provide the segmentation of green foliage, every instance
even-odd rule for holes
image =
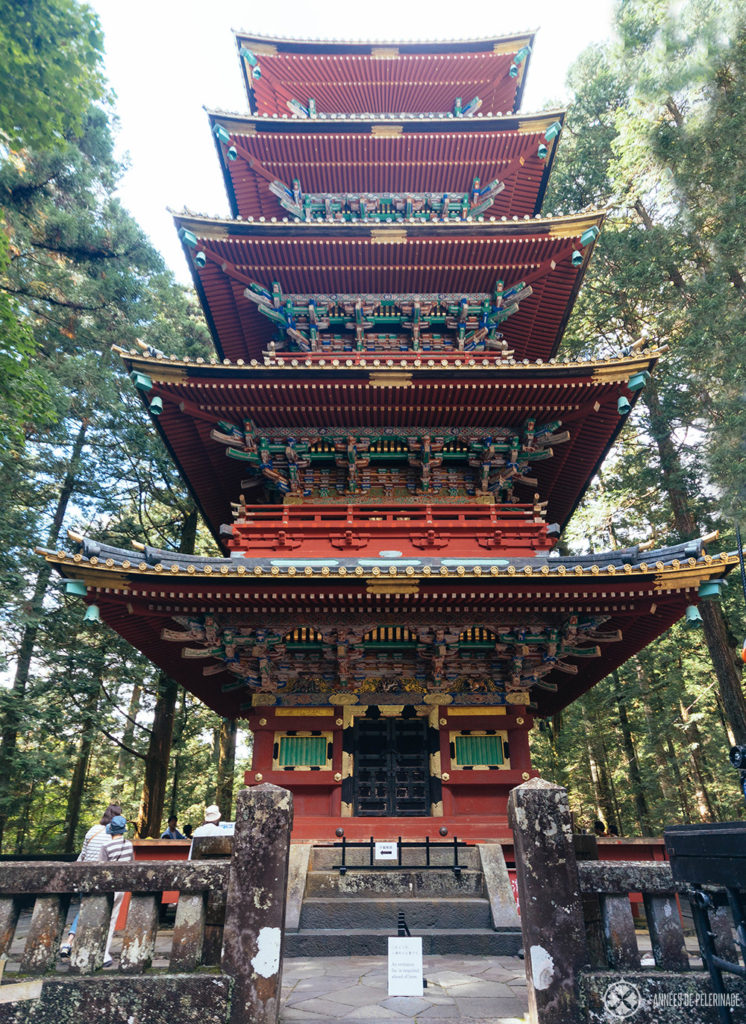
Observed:
[[[29,419],[35,419],[48,413],[44,380],[37,374],[32,363],[34,348],[33,334],[28,324],[21,319],[17,301],[0,290],[0,433],[6,440],[9,457],[16,457],[22,444]],[[0,232],[0,276],[6,271],[9,263],[7,238]]]
[[[47,146],[77,133],[92,102],[104,99],[107,93],[102,69],[103,35],[97,17],[91,8],[74,0],[0,0],[0,51],[4,55],[0,65],[0,136],[10,147]]]
[[[736,3],[689,0],[673,9],[663,0],[623,0],[617,7],[617,41],[583,54],[569,75],[575,94],[547,201],[548,210],[599,204],[611,208],[564,342],[574,354],[611,356],[642,337],[657,346],[670,346],[563,540],[576,550],[599,551],[649,540],[655,547],[720,529],[719,550],[733,549],[732,519],[743,514],[746,423],[744,392],[746,306],[743,293],[746,165],[739,145],[746,125],[745,27],[742,10]],[[577,816],[588,828],[598,816],[627,832],[658,831],[668,822],[744,816],[736,776],[727,766],[727,751],[733,738],[717,678],[701,633],[678,625],[580,700],[532,738],[535,763],[547,776],[568,785]],[[734,578],[723,603],[731,650],[739,648],[746,619],[740,586]],[[630,751],[636,760],[642,791],[636,782]]]
[[[8,329],[0,346],[0,370],[9,362],[1,387],[5,437],[18,436],[18,443],[0,448],[0,483],[6,498],[0,532],[0,653],[13,686],[0,689],[1,748],[0,809],[6,844],[19,850],[72,848],[112,795],[121,797],[131,818],[136,816],[158,680],[153,666],[105,626],[83,626],[81,603],[63,597],[58,580],[31,550],[36,543],[64,547],[67,527],[109,541],[129,544],[135,539],[158,546],[176,546],[192,504],[111,345],[132,348],[138,340],[180,355],[209,355],[209,338],[193,294],[177,285],[158,254],[114,194],[121,169],[114,157],[110,119],[104,110],[87,104],[61,132],[51,122],[22,153],[9,154],[0,164],[0,201],[8,255],[0,263],[0,312],[8,311]],[[202,804],[211,778],[214,792],[216,769],[212,762],[212,736],[221,720],[189,698],[176,748],[184,751],[178,779],[169,785],[179,806]],[[73,793],[76,765],[84,769],[77,795]],[[198,546],[212,550],[212,540],[205,534]]]

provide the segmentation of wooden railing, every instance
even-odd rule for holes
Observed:
[[[0,872],[0,954],[6,967],[0,987],[0,1023],[66,1024],[84,1015],[102,1022],[132,1019],[154,1024],[176,1021],[198,1024],[277,1024],[281,981],[281,942],[284,924],[290,830],[292,826],[292,796],[286,791],[266,784],[239,792],[236,823],[230,859],[123,863],[4,863]],[[116,891],[132,893],[116,971],[101,971]],[[179,893],[166,970],[153,971],[161,894],[172,889]],[[60,968],[58,957],[69,905],[73,896],[80,895],[80,914],[68,968]],[[26,936],[15,936],[22,910],[32,908]],[[116,1014],[110,1003],[116,997]]]
[[[510,792],[509,820],[514,832],[516,866],[528,984],[529,1009],[531,1024],[595,1024],[627,1021],[631,1024],[716,1024],[723,1019],[722,1009],[732,1010],[732,1022],[746,1020],[746,984],[735,978],[725,994],[714,992],[708,971],[703,970],[696,949],[687,950],[681,911],[689,912],[684,890],[674,882],[669,863],[577,861],[566,790],[536,778]],[[726,912],[710,916],[716,944],[725,952],[733,953],[732,922]],[[642,893],[650,948],[641,949],[630,900],[631,893]]]

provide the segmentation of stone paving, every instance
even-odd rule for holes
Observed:
[[[365,956],[309,958],[285,958],[283,964],[282,1006],[279,1024],[298,1022],[330,1024],[382,1024],[399,1021],[415,1024],[524,1024],[528,1021],[526,980],[523,960],[516,957],[446,956],[425,955],[424,974],[428,982],[422,997],[389,997],[387,989],[387,958]],[[6,966],[6,982],[17,972],[30,921],[30,911],[21,914]],[[158,930],[153,965],[154,969],[166,969],[173,935],[169,926]],[[104,975],[116,972],[121,944],[121,933],[117,933],[112,946],[114,966],[103,971]],[[56,963],[57,973],[69,972],[69,960]],[[68,928],[75,909],[71,907],[68,916]]]
[[[385,957],[342,957],[285,959],[283,966],[281,1024],[296,1022],[338,1022],[344,1024],[379,1024],[398,1021],[419,1024],[432,1021],[438,1024],[523,1024],[528,1020],[525,970],[522,960],[512,957],[425,956],[424,971],[428,984],[421,997],[387,996],[387,962]]]

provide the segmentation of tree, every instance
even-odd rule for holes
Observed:
[[[668,500],[668,523],[657,531],[659,541],[694,538],[715,526],[731,531],[731,524],[711,512],[712,495],[732,509],[743,487],[743,403],[745,306],[741,295],[746,221],[742,174],[744,163],[733,153],[733,133],[744,125],[744,20],[735,4],[689,2],[677,8],[675,20],[664,0],[622,0],[617,9],[620,43],[588,51],[572,71],[570,81],[576,87],[567,134],[547,201],[549,205],[599,203],[613,206],[569,329],[569,346],[576,351],[615,355],[642,336],[672,348],[644,392],[636,417],[637,445],[649,468],[625,467],[625,475],[645,491],[662,486]],[[718,679],[723,709],[737,742],[746,742],[746,709],[734,633],[716,603],[702,606],[706,640]]]
[[[168,339],[173,349],[205,351],[206,333],[183,289],[177,287],[137,225],[113,195],[119,172],[107,116],[93,107],[85,118],[80,138],[0,165],[0,190],[11,253],[0,282],[0,293],[19,304],[35,343],[34,370],[45,384],[54,415],[27,426],[24,451],[0,451],[0,474],[15,485],[10,491],[9,529],[3,546],[6,641],[14,666],[11,690],[0,695],[0,837],[17,798],[11,779],[24,774],[17,758],[19,734],[33,718],[26,706],[36,671],[41,626],[49,611],[51,573],[46,563],[28,556],[28,549],[37,539],[53,547],[65,541],[64,528],[72,512],[90,526],[105,515],[121,517],[121,506],[140,518],[148,513],[164,489],[176,496],[158,514],[162,535],[147,538],[163,543],[179,518],[178,505],[186,500],[174,469],[142,421],[132,389],[122,386],[121,371],[109,348],[113,341],[129,349],[141,336],[157,345]],[[138,457],[161,482],[148,495],[133,497],[141,482],[131,469]],[[149,524],[139,521],[132,532],[141,534]]]
[[[0,50],[4,54],[0,66],[0,136],[7,145],[14,148],[48,146],[77,133],[85,120],[91,103],[105,99],[107,94],[103,68],[104,40],[98,17],[88,5],[71,0],[1,0],[0,5]]]

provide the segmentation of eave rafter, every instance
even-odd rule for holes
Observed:
[[[355,43],[267,38],[236,32],[236,44],[241,61],[250,109],[260,113],[281,114],[289,110],[300,117],[318,111],[376,113],[429,112],[435,109],[464,111],[480,95],[485,111],[513,111],[519,107],[534,38],[533,32],[491,39],[429,43]],[[432,58],[435,53],[439,60],[434,66]]]
[[[536,216],[539,212],[561,135],[566,111],[558,109],[535,114],[457,119],[424,114],[390,119],[354,115],[302,120],[276,117],[240,116],[222,111],[207,112],[234,217],[282,217],[283,209],[269,188],[274,182],[287,200],[297,187],[303,193],[323,197],[335,195],[335,219],[360,216],[359,200],[346,197],[367,196],[368,215],[372,214],[371,197],[398,197],[378,211],[383,219],[407,217],[407,196],[417,194],[420,218],[430,204],[426,197],[431,194],[439,205],[445,192],[467,197],[476,176],[484,183],[496,180],[504,185],[487,211],[498,216]],[[316,216],[326,217],[326,202],[316,204]]]
[[[557,119],[531,137],[519,132],[506,138],[495,134],[494,143],[510,152],[510,158],[472,163],[467,176],[455,158],[424,161],[418,172],[419,190],[403,184],[411,175],[411,156],[401,157],[403,182],[399,185],[394,152],[409,153],[391,140],[401,140],[408,146],[415,140],[421,149],[440,154],[449,141],[463,142],[463,135],[429,135],[417,140],[410,131],[405,137],[403,126],[373,125],[368,137],[359,134],[293,135],[291,142],[307,151],[290,161],[283,155],[289,140],[280,132],[278,140],[257,131],[232,132],[222,119],[213,120],[213,129],[234,211],[244,217],[284,213],[303,222],[357,223],[447,222],[475,218],[490,211],[535,215],[562,124]],[[344,179],[359,182],[358,186],[338,187],[340,148],[351,151],[349,160],[344,160]],[[368,184],[375,175],[397,184],[379,192]],[[368,158],[358,164],[353,157],[362,148]],[[373,162],[377,151],[385,163],[378,171]],[[310,172],[312,185],[303,185]],[[274,195],[276,206],[267,200]]]
[[[398,560],[339,558],[200,559],[147,549],[141,554],[83,541],[84,552],[42,552],[64,576],[85,586],[87,599],[96,603],[103,617],[214,707],[241,708],[245,699],[203,680],[202,657],[182,657],[179,645],[162,637],[162,630],[180,629],[179,617],[192,620],[206,614],[232,629],[241,628],[255,641],[260,628],[284,637],[301,622],[324,636],[325,631],[395,627],[405,620],[416,641],[416,647],[399,652],[415,666],[429,665],[429,679],[414,681],[408,700],[437,691],[434,680],[459,670],[463,691],[459,698],[469,703],[474,679],[482,686],[485,679],[517,686],[524,673],[537,675],[530,688],[540,714],[563,706],[679,618],[687,606],[718,589],[718,582],[737,562],[737,554],[703,555],[701,542],[648,552],[611,552],[592,558],[463,559],[419,558]],[[426,630],[443,628],[448,634],[458,627],[461,633],[478,627],[492,630],[489,655],[480,652],[459,635],[458,643]],[[579,625],[592,624],[581,643],[563,632],[576,616]],[[512,684],[508,679],[519,655],[526,660]],[[256,677],[280,678],[255,664]],[[329,663],[331,648],[311,653]],[[460,665],[476,661],[482,667],[472,673]],[[338,662],[329,686],[337,687],[340,679]],[[550,647],[554,642],[575,645],[577,650]],[[573,664],[586,665],[581,673],[573,673]],[[458,653],[458,669],[447,659]],[[546,630],[560,630],[556,640]]]
[[[284,448],[306,460],[297,445],[317,436],[323,448],[354,436],[360,449],[372,439],[431,438],[427,492],[415,449],[386,459],[377,453],[367,467],[358,464],[357,497],[361,500],[417,502],[419,492],[432,496],[432,501],[481,500],[480,491],[504,500],[529,502],[537,491],[548,504],[548,518],[563,525],[582,494],[582,487],[616,436],[657,359],[657,352],[598,362],[558,362],[530,364],[473,357],[403,360],[351,355],[346,358],[282,355],[246,363],[187,362],[120,351],[125,365],[220,544],[221,524],[229,522],[231,504],[238,502],[244,481],[262,478],[273,490],[254,486],[247,492],[251,503],[275,502],[278,489],[297,501],[296,491],[310,491],[314,501],[348,501],[350,474],[336,464],[336,452],[325,467],[321,451],[316,466],[290,468]],[[505,468],[473,451],[460,467],[452,452],[443,454],[432,451],[433,437],[456,437],[457,448],[487,438],[519,437],[520,447]],[[257,474],[251,445],[242,440],[249,419],[257,436],[284,450],[270,452],[272,464]],[[540,430],[556,422],[557,428],[543,436],[554,455],[550,458],[519,458],[537,444],[522,434],[533,420]],[[234,448],[234,457],[225,458],[226,448]],[[378,469],[391,471],[377,480]],[[361,461],[370,456],[359,450]]]
[[[245,358],[287,347],[303,351],[324,350],[333,354],[369,349],[397,353],[410,349],[424,352],[466,348],[486,349],[504,329],[505,344],[493,347],[514,350],[517,357],[550,357],[555,351],[603,220],[603,213],[545,220],[471,220],[449,223],[366,224],[225,222],[181,216],[175,218],[220,354]],[[434,323],[425,331],[412,320],[410,305],[426,302]],[[408,309],[387,309],[389,298]],[[320,329],[313,321],[328,319],[330,324]],[[464,307],[473,321],[463,322]]]

